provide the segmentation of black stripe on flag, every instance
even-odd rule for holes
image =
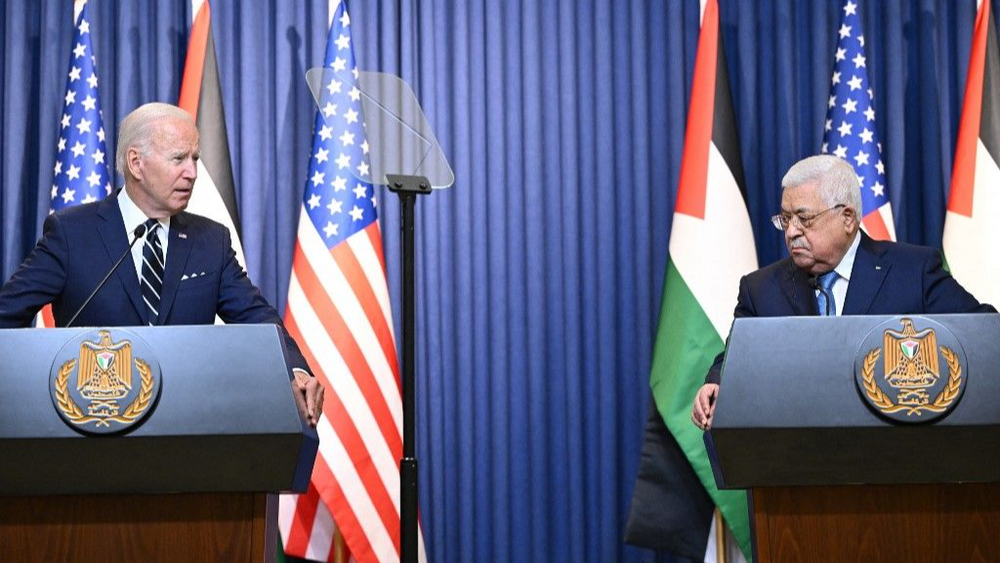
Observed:
[[[202,135],[200,139],[200,149],[203,164],[210,174],[232,219],[238,235],[242,239],[232,170],[228,142],[228,136],[225,120],[213,33],[209,30],[203,69],[196,124]]]
[[[738,185],[745,204],[747,203],[747,194],[736,119],[732,101],[727,65],[722,35],[721,25],[718,36],[713,126],[712,141],[721,154]]]
[[[989,18],[982,97],[982,106],[980,128],[980,138],[984,145],[996,164],[1000,168],[1000,97],[1000,51],[998,51],[998,43],[995,22],[991,14]]]

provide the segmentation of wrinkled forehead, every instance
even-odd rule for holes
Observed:
[[[189,120],[166,116],[159,118],[150,124],[152,131],[150,138],[154,146],[160,150],[179,150],[184,152],[197,150],[200,136],[193,122]]]
[[[807,183],[799,186],[786,188],[782,191],[781,206],[782,212],[787,213],[818,212],[826,207],[817,183]]]

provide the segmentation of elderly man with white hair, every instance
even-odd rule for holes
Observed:
[[[861,196],[857,174],[846,161],[830,155],[808,157],[794,164],[782,180],[781,211],[772,218],[773,225],[783,233],[790,256],[741,278],[735,317],[770,317],[808,315],[880,315],[997,312],[992,306],[980,303],[943,268],[941,253],[936,249],[906,244],[874,240],[860,230]],[[695,399],[692,409],[692,421],[703,430],[711,427],[715,401],[719,392],[723,353],[717,357]]]
[[[113,326],[213,324],[217,315],[228,323],[271,323],[280,327],[295,375],[292,382],[301,411],[313,426],[321,414],[323,387],[309,374],[307,362],[283,325],[279,314],[263,298],[237,260],[227,228],[211,220],[185,211],[195,184],[199,154],[199,135],[191,115],[178,107],[161,103],[148,103],[131,112],[119,125],[116,165],[126,181],[122,190],[100,201],[66,208],[48,216],[36,247],[0,291],[0,327],[27,327],[42,306],[51,303],[56,326]],[[132,244],[131,260],[119,266],[103,286],[101,282]],[[91,302],[86,300],[99,287]]]

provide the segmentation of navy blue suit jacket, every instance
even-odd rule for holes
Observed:
[[[886,315],[997,312],[991,305],[981,304],[944,269],[940,252],[928,247],[874,240],[862,232],[843,308],[843,315]],[[743,277],[740,282],[735,318],[817,315],[818,311],[813,286],[807,273],[797,268],[791,258],[785,258]],[[724,354],[719,353],[706,378],[706,383],[719,383]]]
[[[129,240],[116,196],[112,196],[98,202],[70,207],[48,216],[43,227],[43,235],[31,253],[0,291],[0,327],[27,327],[44,304],[52,303],[56,326],[64,326],[121,256],[127,251]],[[236,259],[228,229],[215,221],[183,211],[171,218],[166,260],[157,325],[190,325],[213,324],[217,313],[226,323],[271,323],[281,327],[292,368],[309,369],[294,340],[286,332],[279,316],[260,294]],[[138,278],[131,257],[127,257],[74,322],[75,326],[139,326],[148,324],[147,309],[142,299]]]

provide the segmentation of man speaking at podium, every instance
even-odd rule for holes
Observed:
[[[118,194],[93,203],[69,207],[47,216],[40,241],[0,292],[0,327],[28,327],[41,307],[51,302],[56,326],[140,326],[213,324],[217,315],[228,323],[271,323],[280,327],[295,375],[292,383],[301,412],[314,427],[322,411],[323,387],[309,374],[307,363],[276,312],[259,293],[236,258],[227,228],[209,219],[185,212],[195,183],[199,153],[199,134],[190,115],[176,106],[152,102],[133,111],[120,123],[116,156],[117,167],[126,180]]]
[[[861,192],[856,172],[846,161],[830,155],[808,157],[794,164],[782,180],[781,212],[772,218],[773,225],[783,233],[791,257],[780,260],[743,277],[740,282],[735,318],[810,315],[880,315],[997,312],[992,306],[980,303],[943,269],[940,252],[932,248],[874,240],[860,230]],[[703,430],[710,428],[720,381],[724,353],[717,356],[696,396],[692,410],[692,421]]]

